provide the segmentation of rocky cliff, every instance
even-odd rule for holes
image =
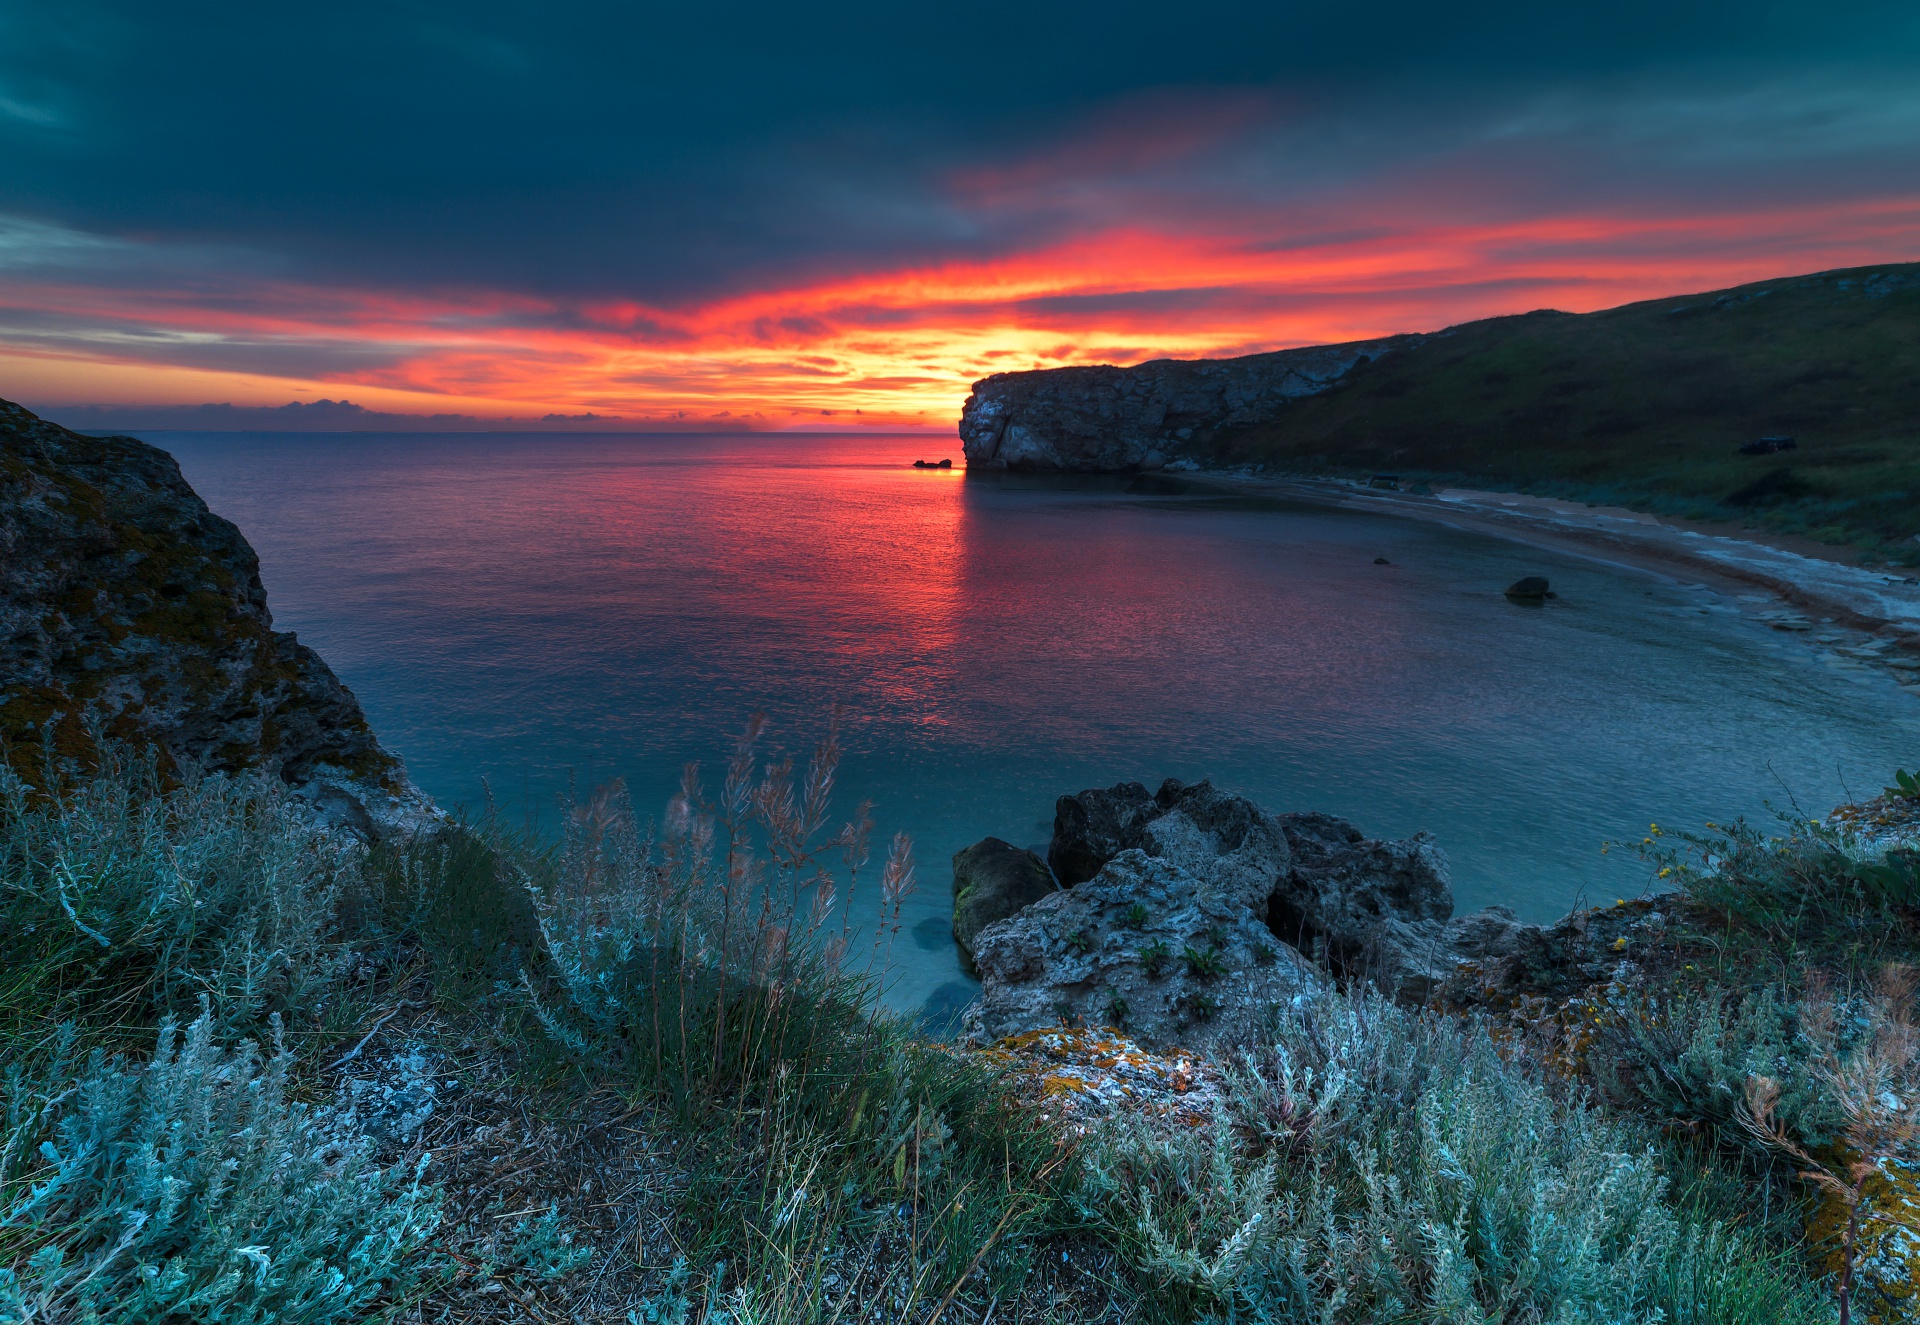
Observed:
[[[964,407],[959,429],[969,468],[1112,473],[1159,469],[1179,462],[1191,447],[1208,443],[1221,433],[1272,421],[1288,402],[1323,392],[1356,367],[1423,338],[1402,337],[1287,350],[1227,360],[1157,360],[1127,368],[1101,366],[997,374],[977,382]]]
[[[1920,566],[1920,561],[1920,268],[1914,263],[1829,271],[1579,314],[1546,310],[1464,323],[1433,333],[1219,360],[999,374],[976,383],[958,427],[970,468],[1104,472],[1258,465],[1286,473],[1356,476],[1385,471],[1423,481],[1538,493],[1767,527],[1854,547],[1890,561]]]
[[[417,831],[438,821],[440,811],[410,782],[399,760],[380,747],[355,697],[312,650],[273,626],[255,554],[234,525],[212,513],[166,453],[130,437],[87,437],[0,400],[0,758],[33,784],[45,775],[48,757],[86,762],[101,737],[159,749],[169,768],[262,769],[280,777],[324,819],[364,834]]]

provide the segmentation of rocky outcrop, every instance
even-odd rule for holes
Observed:
[[[1385,339],[1292,349],[1226,360],[1156,360],[1128,368],[1098,366],[997,374],[976,382],[963,410],[959,430],[969,468],[1112,473],[1179,467],[1187,452],[1223,432],[1270,422],[1291,401],[1324,392],[1357,365],[1424,338],[1399,335]]]
[[[1147,1045],[1179,1044],[1198,1051],[1250,1041],[1299,996],[1316,988],[1322,978],[1291,946],[1279,941],[1239,896],[1209,886],[1173,862],[1128,849],[1108,864],[1093,880],[1049,895],[1010,919],[988,926],[976,937],[974,956],[983,984],[981,1000],[966,1015],[969,1035],[988,1042],[1048,1026],[1102,1025],[1119,1027]]]
[[[972,954],[975,936],[988,924],[1010,917],[1057,889],[1046,863],[1034,853],[991,836],[956,853],[953,857],[953,935],[960,952],[963,969],[973,974]]]
[[[401,762],[378,744],[356,699],[313,651],[273,626],[255,554],[235,526],[211,512],[166,453],[130,437],[89,437],[41,420],[21,407],[0,400],[0,758],[31,783],[43,778],[48,757],[86,762],[101,737],[158,748],[169,767],[227,771],[261,769],[283,778],[323,821],[366,835],[416,832],[439,823],[441,812],[409,781]]]
[[[1169,779],[1156,793],[1132,782],[1059,799],[1049,857],[1059,881],[1073,886],[977,933],[973,954],[984,988],[969,1025],[975,1037],[992,1039],[1057,1024],[1115,1024],[1147,1043],[1232,1044],[1324,973],[1347,982],[1368,981],[1402,1001],[1424,1001],[1464,967],[1487,972],[1538,956],[1542,934],[1499,907],[1455,919],[1446,858],[1430,834],[1393,842],[1371,839],[1345,820],[1319,813],[1272,815],[1246,798]]]

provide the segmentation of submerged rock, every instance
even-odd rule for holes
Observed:
[[[963,968],[972,971],[974,938],[986,925],[1009,917],[1057,889],[1045,862],[1037,854],[990,836],[953,855],[953,937],[960,950]]]
[[[321,821],[363,836],[437,827],[442,814],[409,780],[399,760],[380,747],[355,697],[312,650],[273,626],[255,554],[235,526],[211,512],[166,453],[130,437],[91,437],[45,422],[17,405],[0,400],[0,751],[15,771],[35,782],[47,757],[86,760],[100,736],[159,749],[170,766],[220,771],[262,769],[283,778]]]
[[[1542,601],[1554,595],[1550,591],[1550,581],[1544,577],[1536,576],[1528,576],[1516,581],[1505,590],[1505,595],[1510,599],[1522,601]]]

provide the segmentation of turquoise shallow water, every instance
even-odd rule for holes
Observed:
[[[969,996],[947,936],[951,852],[985,835],[1043,843],[1058,794],[1121,779],[1206,776],[1277,809],[1333,810],[1381,836],[1431,829],[1450,853],[1461,909],[1502,901],[1532,919],[1554,919],[1577,900],[1638,893],[1647,873],[1629,852],[1599,853],[1604,838],[1637,840],[1650,820],[1686,825],[1797,802],[1810,813],[1879,785],[1894,765],[1920,763],[1920,706],[1883,676],[1826,667],[1805,640],[1766,630],[1743,603],[1702,588],[1459,531],[1367,513],[1125,494],[1112,486],[998,483],[908,467],[945,444],[904,438],[154,434],[216,511],[236,521],[260,553],[274,615],[329,659],[425,789],[448,803],[476,799],[483,774],[505,800],[549,807],[572,771],[583,785],[621,773],[644,810],[664,804],[686,759],[716,760],[749,712],[769,712],[775,737],[802,751],[835,703],[846,705],[845,801],[873,797],[880,833],[911,832],[921,869],[898,959],[897,999],[943,1007]],[[1527,572],[1549,575],[1561,597],[1541,610],[1508,604],[1499,589]]]

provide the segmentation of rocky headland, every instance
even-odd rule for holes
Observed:
[[[1289,402],[1321,393],[1360,364],[1421,340],[1419,336],[1402,336],[1337,345],[1300,348],[1225,360],[1156,360],[1128,368],[1100,366],[996,374],[976,383],[963,409],[959,430],[969,468],[1092,473],[1122,473],[1193,465],[1188,457],[1230,431],[1273,421]]]
[[[1920,438],[1911,423],[1920,407],[1920,263],[1819,272],[1581,314],[1546,310],[1461,324],[1439,331],[1221,359],[999,373],[976,382],[958,423],[969,470],[1115,474],[1196,470],[1367,478],[1383,472],[1406,481],[1543,496],[1749,527],[1846,549],[1846,555],[1894,565],[1920,566]]]
[[[37,784],[47,759],[88,764],[102,739],[159,750],[171,773],[259,770],[280,778],[322,820],[362,835],[411,834],[439,823],[442,813],[412,784],[400,760],[380,746],[356,698],[314,651],[273,626],[256,554],[233,524],[212,513],[165,452],[131,437],[83,435],[43,420],[17,405],[0,400],[0,757]]]

